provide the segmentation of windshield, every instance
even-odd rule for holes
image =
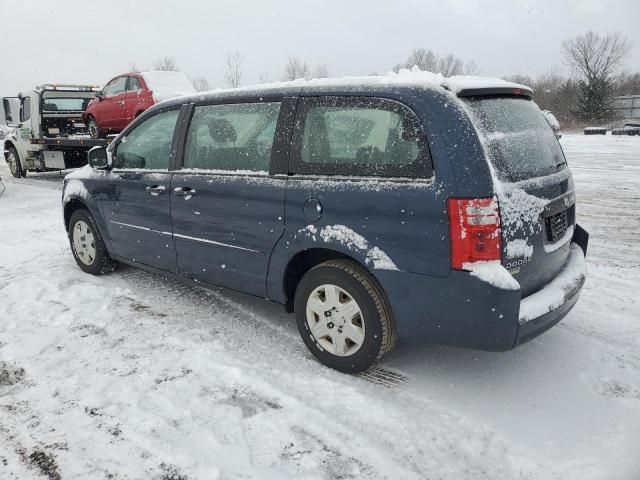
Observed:
[[[42,110],[46,112],[65,111],[84,111],[91,98],[53,98],[49,97],[44,99],[43,103]]]
[[[513,181],[548,175],[557,171],[565,165],[564,155],[552,129],[542,113],[534,102],[526,99],[503,97],[493,97],[489,98],[474,98],[467,100],[475,117],[476,126],[484,136],[490,159],[501,179]]]

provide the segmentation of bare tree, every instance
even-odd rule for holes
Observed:
[[[556,67],[541,75],[536,78],[520,74],[505,77],[506,80],[528,86],[533,89],[533,98],[541,110],[551,110],[563,126],[577,126],[576,122],[575,107],[577,103],[578,87],[577,83],[573,80],[565,78],[556,72],[560,69]]]
[[[328,64],[324,63],[315,66],[312,76],[314,78],[328,78],[329,76],[329,71]]]
[[[205,77],[192,77],[191,80],[194,87],[196,91],[200,92],[210,90],[210,86],[209,83]]]
[[[598,120],[609,118],[613,115],[613,94],[615,90],[618,78],[618,72],[631,48],[631,44],[628,38],[617,33],[613,34],[601,35],[589,30],[587,33],[565,41],[562,45],[562,49],[565,60],[577,77],[580,91],[576,113],[581,119]]]
[[[166,56],[157,60],[154,64],[154,70],[161,71],[179,71],[175,58],[168,56]]]
[[[463,71],[464,75],[477,75],[479,72],[479,68],[475,61],[471,60],[465,64]]]
[[[394,67],[394,71],[398,71],[402,68],[412,68],[414,65],[424,71],[436,72],[438,69],[438,64],[439,58],[433,51],[422,48],[413,49],[406,62],[398,64]]]
[[[259,78],[259,83],[262,84],[270,83],[270,78],[268,73],[262,72],[264,73],[260,73]]]
[[[243,58],[238,49],[234,52],[227,53],[225,62],[226,64],[225,81],[231,88],[235,88],[239,87],[242,76],[242,68]]]
[[[129,65],[129,72],[139,72],[141,71],[140,67],[135,63],[137,62],[131,61]]]
[[[448,55],[440,59],[438,63],[438,70],[443,76],[448,77],[461,74],[463,71],[463,63],[461,59],[452,54],[448,54]]]
[[[422,70],[436,73],[440,73],[445,76],[465,74],[470,75],[478,73],[478,66],[474,61],[470,61],[465,64],[460,58],[450,53],[443,57],[441,57],[432,51],[424,48],[415,48],[404,63],[397,64],[394,68],[396,72],[403,68],[412,68],[416,66]]]
[[[619,95],[640,95],[640,73],[631,74],[625,73],[621,75],[618,83],[617,92],[615,92]]]
[[[296,57],[289,57],[284,73],[283,80],[293,80],[301,78],[305,79],[309,79],[311,76],[309,67],[307,63],[303,61]]]
[[[627,37],[623,37],[618,33],[602,36],[592,31],[565,41],[562,46],[565,59],[569,65],[581,77],[585,79],[595,79],[614,76],[616,72],[631,49],[631,44]]]
[[[439,58],[433,51],[422,48],[417,48],[412,51],[405,64],[408,68],[412,68],[414,66],[418,66],[421,70],[433,72],[437,72],[438,68]]]

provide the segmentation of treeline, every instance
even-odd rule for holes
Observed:
[[[536,77],[519,74],[509,76],[504,79],[530,86],[534,91],[534,99],[543,110],[550,110],[566,128],[589,122],[604,123],[615,119],[614,97],[622,95],[640,95],[640,73],[631,73],[623,71],[624,63],[633,47],[628,38],[616,33],[603,35],[593,32],[588,32],[565,41],[561,46],[562,54],[570,73],[565,75],[553,71]],[[393,71],[416,66],[423,70],[441,74],[445,76],[464,75],[475,75],[481,73],[477,64],[472,60],[464,60],[451,53],[440,55],[427,48],[414,48],[406,60],[393,66]],[[297,57],[289,57],[279,78],[272,79],[265,72],[259,75],[259,83],[267,83],[274,80],[292,80],[330,77],[329,65],[325,63],[312,65]],[[242,86],[244,57],[238,50],[226,54],[223,74],[226,86],[233,88]],[[165,57],[156,61],[152,67],[156,70],[180,70],[174,57]],[[198,92],[210,89],[209,83],[205,77],[190,77]],[[133,62],[130,66],[131,71],[140,70]]]
[[[300,79],[323,78],[329,77],[329,69],[328,64],[324,63],[312,65],[297,57],[289,57],[282,74],[280,78],[274,79],[285,81]],[[241,86],[243,77],[243,68],[244,56],[237,50],[226,54],[225,61],[224,80],[227,87],[234,88]],[[174,57],[167,56],[157,60],[153,64],[153,70],[160,71],[179,71],[180,69]],[[189,77],[197,91],[205,91],[211,89],[209,82],[205,77]],[[258,83],[268,83],[272,81],[267,73],[260,73]],[[129,63],[129,71],[134,72],[141,71],[141,68],[134,62]]]
[[[614,97],[624,95],[640,95],[640,73],[631,73],[623,71],[624,61],[631,51],[632,45],[628,38],[617,34],[601,35],[591,31],[563,42],[562,51],[565,62],[570,70],[570,76],[565,76],[555,73],[550,73],[534,78],[517,74],[506,79],[528,85],[534,89],[534,99],[542,109],[553,111],[556,117],[568,127],[589,122],[603,124],[616,119]]]
[[[640,95],[640,73],[631,73],[623,71],[624,62],[630,52],[632,45],[628,38],[617,34],[600,35],[594,32],[588,32],[563,42],[561,47],[564,60],[570,71],[570,75],[563,75],[553,71],[536,77],[519,74],[505,77],[506,80],[530,86],[534,91],[534,99],[543,110],[550,110],[566,128],[592,122],[600,124],[616,119],[614,97],[624,95]],[[416,65],[421,69],[448,76],[457,75],[472,75],[478,73],[479,69],[473,61],[465,62],[452,54],[441,57],[430,50],[419,48],[413,50],[405,62],[394,66],[395,71],[401,68],[410,68]]]
[[[613,107],[613,97],[625,95],[640,95],[640,73],[621,73],[615,85],[611,90],[609,96],[611,101],[606,101],[595,108],[601,112],[595,114],[590,113],[591,109],[583,89],[586,85],[578,79],[551,72],[535,77],[518,74],[506,77],[503,79],[529,86],[534,90],[534,99],[541,109],[552,111],[564,127],[570,127],[581,126],[589,122],[604,123],[616,119],[616,113]]]

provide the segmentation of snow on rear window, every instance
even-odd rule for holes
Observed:
[[[196,92],[191,81],[181,72],[153,71],[149,72],[142,72],[141,74],[147,86],[153,93],[154,100],[158,102],[179,96],[191,94]]]
[[[552,129],[542,113],[534,102],[522,98],[494,97],[486,98],[480,97],[466,100],[470,108],[474,123],[484,137],[488,155],[500,179],[508,181],[517,181],[554,174],[566,166],[564,155]]]

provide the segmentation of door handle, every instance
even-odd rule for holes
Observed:
[[[125,103],[125,101],[118,101],[117,103],[121,105],[124,105]]]
[[[148,186],[144,189],[153,196],[157,196],[166,192],[166,187],[161,185],[159,186],[155,185],[153,186]]]
[[[174,195],[181,196],[185,197],[185,199],[188,199],[195,195],[196,195],[196,190],[192,189],[189,187],[175,187],[173,191]]]

